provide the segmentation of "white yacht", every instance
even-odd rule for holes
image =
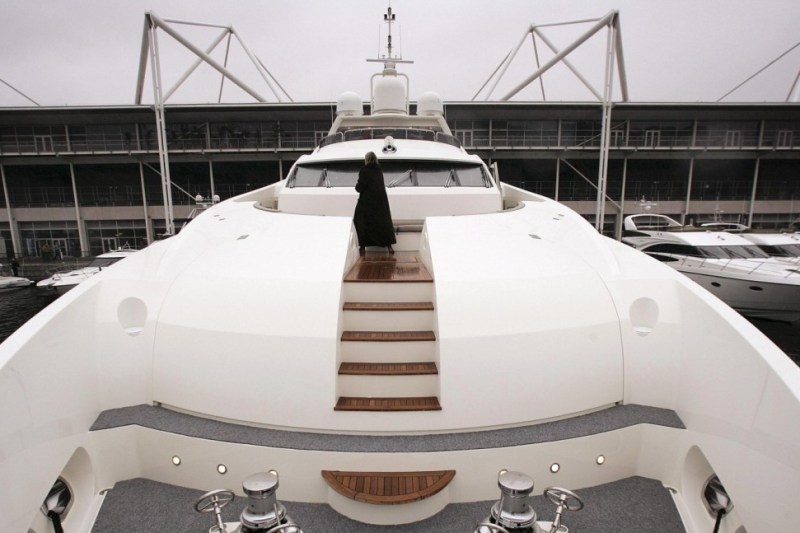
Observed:
[[[33,283],[30,279],[22,277],[14,276],[0,276],[0,293],[9,292],[17,289],[24,288],[31,286]]]
[[[99,255],[88,265],[84,267],[70,271],[58,272],[47,278],[36,283],[39,288],[55,290],[59,294],[63,294],[69,290],[117,262],[133,254],[136,250],[123,247],[118,249]]]
[[[212,206],[174,237],[151,245],[59,298],[0,345],[0,482],[0,513],[5,531],[235,531],[284,533],[379,532],[509,532],[586,531],[790,532],[800,523],[800,369],[738,313],[685,277],[632,248],[602,236],[577,213],[549,199],[503,184],[477,156],[467,154],[449,133],[439,97],[423,94],[410,114],[407,83],[389,59],[374,80],[369,115],[352,93],[339,98],[331,135],[292,168],[287,179]],[[369,150],[379,154],[398,237],[395,255],[370,249],[360,258],[352,218],[358,169]]]
[[[742,234],[734,234],[705,227],[683,226],[673,219],[664,215],[650,214],[639,214],[626,217],[623,241],[678,270],[708,290],[745,316],[792,322],[800,319],[800,271],[796,265],[772,258],[769,254]]]

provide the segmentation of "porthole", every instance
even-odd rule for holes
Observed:
[[[750,286],[749,289],[755,291],[763,291],[763,288],[759,286]]]
[[[720,283],[716,282],[711,282],[711,285],[714,287],[720,287],[721,285]]]

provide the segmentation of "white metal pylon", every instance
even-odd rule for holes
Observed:
[[[505,102],[513,97],[537,79],[541,82],[542,98],[546,100],[542,75],[558,63],[563,63],[594,96],[601,102],[602,110],[599,162],[598,166],[596,228],[602,232],[605,212],[608,164],[608,156],[610,140],[613,83],[615,68],[619,78],[622,100],[627,102],[629,98],[622,45],[621,31],[618,11],[614,10],[601,18],[543,25],[531,25],[517,45],[505,58],[473,97],[473,102],[493,79],[495,79],[484,99],[488,100],[529,35],[532,37],[538,70],[499,99]],[[598,91],[566,57],[603,28],[607,29],[603,91]],[[563,50],[558,50],[553,43],[544,36],[540,28],[557,25],[593,23],[595,24]],[[537,35],[555,55],[546,63],[540,66],[536,41]]]
[[[279,103],[283,99],[275,87],[276,85],[289,101],[293,100],[257,57],[253,54],[233,27],[162,19],[152,12],[146,12],[145,16],[135,99],[136,105],[141,104],[148,61],[150,66],[153,89],[154,108],[156,119],[158,148],[166,230],[166,235],[174,235],[175,231],[172,195],[172,187],[176,185],[171,182],[165,121],[165,113],[164,104],[197,68],[203,62],[220,72],[221,78],[218,101],[221,102],[224,80],[228,79],[258,101],[265,102],[265,98],[229,70],[227,64],[230,48],[231,37],[235,37],[241,47]],[[175,85],[167,91],[164,87],[158,43],[158,31],[160,29],[197,56],[195,61],[179,78]],[[175,29],[171,24],[221,28],[225,31],[204,51],[192,43]],[[227,37],[225,64],[220,64],[209,55]]]
[[[135,104],[141,104],[148,59],[153,59],[152,49],[157,29],[162,31],[195,55],[197,59],[183,74],[172,88],[162,94],[164,103],[196,69],[200,64],[204,62],[219,72],[222,80],[228,79],[259,102],[267,101],[261,94],[242,80],[227,68],[227,60],[230,47],[231,37],[235,37],[244,52],[279,103],[285,99],[293,101],[291,97],[247,45],[232,25],[226,26],[159,18],[153,11],[145,13],[145,19],[140,58],[135,100]],[[217,37],[207,49],[203,50],[177,31],[174,25],[183,25],[223,29],[222,34]],[[210,55],[227,36],[228,41],[225,57],[225,63],[221,64]]]

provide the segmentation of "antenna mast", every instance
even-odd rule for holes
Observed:
[[[401,55],[396,56],[393,54],[392,31],[392,25],[396,19],[395,15],[392,11],[391,5],[389,5],[386,14],[384,14],[383,18],[388,27],[387,34],[387,55],[373,59],[367,59],[368,62],[380,62],[384,64],[384,69],[393,71],[398,63],[412,64],[414,61],[407,60],[403,60]],[[378,56],[381,56],[380,51],[379,52]]]

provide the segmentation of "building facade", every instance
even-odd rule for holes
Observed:
[[[0,199],[0,255],[42,256],[42,249],[59,256],[95,255],[121,246],[142,247],[163,235],[166,229],[154,109],[148,106],[0,108],[0,174],[4,191]],[[688,224],[724,219],[766,228],[786,228],[800,217],[800,104],[664,104],[620,103],[614,106],[611,125],[604,233],[618,235],[624,215],[647,211],[670,215]],[[190,217],[198,196],[228,198],[282,179],[300,155],[310,152],[328,132],[336,113],[332,104],[167,105],[166,128],[176,226]],[[595,223],[601,124],[599,103],[448,103],[444,112],[454,134],[468,151],[479,154],[488,164],[496,163],[501,180],[565,203]]]

